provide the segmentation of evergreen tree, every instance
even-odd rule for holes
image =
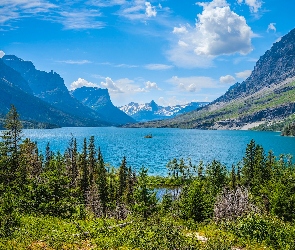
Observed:
[[[134,211],[139,214],[144,218],[146,219],[151,214],[155,211],[157,203],[156,194],[156,193],[151,190],[147,187],[147,174],[148,170],[146,168],[142,167],[140,170],[138,177],[138,182],[134,192],[134,197],[135,203],[133,207]]]
[[[22,139],[21,134],[22,136],[22,124],[19,119],[19,116],[16,110],[15,106],[11,105],[11,108],[7,114],[4,124],[4,128],[7,129],[3,131],[1,137],[3,142],[1,149],[1,153],[5,162],[2,167],[1,174],[3,174],[2,181],[6,184],[12,184],[12,182],[16,182],[13,184],[21,185],[23,184],[21,180],[17,180],[18,176],[24,175],[19,168],[19,164],[20,144]]]
[[[237,182],[236,178],[237,180],[236,176],[235,167],[236,166],[232,165],[231,176],[230,175],[231,183],[231,187],[232,189],[236,189],[237,183],[235,182]]]
[[[96,166],[96,155],[95,144],[95,140],[94,136],[91,136],[89,140],[88,151],[88,155],[87,159],[89,172],[89,184],[92,185],[94,184],[94,173]]]
[[[256,147],[255,141],[252,139],[248,145],[247,143],[246,153],[245,151],[245,156],[243,159],[243,166],[242,170],[243,178],[243,184],[251,187],[252,185],[253,180],[254,176],[255,161]]]
[[[81,174],[80,187],[85,204],[87,203],[87,193],[90,189],[89,174],[88,166],[87,161],[87,142],[86,138],[84,138],[83,145],[82,153],[80,154],[79,161],[80,168]]]
[[[103,216],[107,215],[106,214],[106,210],[108,201],[108,188],[107,177],[107,173],[104,162],[101,152],[100,147],[98,151],[97,172],[96,181],[96,182],[100,200],[102,211]]]
[[[127,175],[128,171],[126,157],[124,156],[121,164],[119,168],[118,178],[119,178],[118,188],[117,195],[118,202],[122,202],[124,193],[126,189],[127,185]]]

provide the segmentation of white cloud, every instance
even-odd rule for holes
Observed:
[[[78,80],[73,82],[70,86],[70,90],[74,90],[81,87],[85,86],[86,87],[98,87],[98,85],[94,83],[90,82],[89,82],[86,80],[82,78],[78,78]]]
[[[146,9],[146,13],[145,11],[147,17],[156,17],[157,13],[156,8],[155,6],[152,6],[150,2],[145,2]]]
[[[245,4],[249,6],[251,12],[254,13],[258,12],[259,10],[262,6],[263,2],[260,0],[237,0],[238,3],[241,4],[244,2]]]
[[[179,66],[202,67],[207,67],[212,65],[212,59],[220,55],[228,55],[238,53],[244,55],[252,51],[251,39],[254,35],[250,27],[248,26],[244,17],[239,15],[232,11],[226,1],[227,0],[214,0],[211,2],[201,3],[197,3],[198,5],[204,7],[202,13],[197,15],[195,27],[186,26],[174,27],[173,32],[177,37],[177,41],[167,53],[169,59]]]
[[[221,83],[230,84],[234,83],[236,80],[233,76],[229,75],[225,75],[227,76],[221,76],[219,80],[220,80]]]
[[[101,17],[101,13],[95,10],[89,10],[85,9],[87,10],[64,11],[60,12],[60,17],[58,17],[53,21],[56,21],[63,24],[65,28],[66,29],[70,30],[71,29],[100,29],[104,27],[105,27],[105,23],[104,23],[99,20],[96,18]]]
[[[179,40],[178,43],[179,46],[184,47],[188,47],[189,45],[183,41],[181,40]]]
[[[174,96],[167,98],[168,97],[163,98],[165,97],[159,97],[157,103],[162,106],[171,106],[182,105],[192,102],[192,100],[188,101],[190,100],[184,99],[186,100],[181,100],[175,96]]]
[[[165,70],[173,68],[173,66],[172,65],[158,64],[148,64],[144,66],[146,69],[153,70]]]
[[[75,64],[80,65],[87,64],[91,63],[91,61],[85,60],[66,60],[62,61],[57,61],[60,63],[71,64]]]
[[[217,84],[216,83],[212,78],[208,77],[195,77],[197,76],[191,77],[186,77],[180,78],[182,77],[173,76],[172,78],[167,81],[173,84],[180,90],[186,92],[199,92],[201,89],[206,88],[216,88]]]
[[[235,73],[235,74],[237,78],[244,79],[248,78],[251,74],[252,72],[252,70],[246,70],[241,72]]]
[[[106,88],[110,91],[111,94],[116,95],[118,94],[123,95],[130,95],[138,93],[148,92],[151,90],[161,90],[155,82],[148,81],[144,82],[142,80],[137,80],[138,84],[133,80],[127,78],[119,79],[115,81],[113,81],[110,77],[106,77],[104,82],[101,82],[101,87]]]
[[[105,80],[105,82],[101,82],[101,86],[108,89],[110,92],[119,93],[123,93],[123,92],[117,85],[110,77],[107,77]]]
[[[196,45],[195,49],[195,53],[200,54],[217,56],[223,54],[232,54],[236,53],[247,54],[252,50],[251,43],[251,38],[253,34],[250,27],[248,26],[244,17],[238,15],[232,11],[225,0],[214,0],[210,3],[199,3],[197,4],[203,7],[203,12],[198,15],[198,20],[196,24],[196,30],[200,38],[196,36],[193,37],[193,41]]]
[[[275,28],[276,23],[271,23],[268,25],[267,32],[272,31],[276,32],[276,26]]]
[[[126,3],[126,0],[91,0],[87,2],[90,5],[100,7],[110,7],[118,5],[122,5]]]
[[[4,51],[0,50],[0,58],[1,58],[5,55]]]
[[[186,27],[181,25],[179,26],[181,27],[174,27],[173,32],[175,34],[179,34],[188,33],[188,31]]]
[[[149,81],[148,80],[145,84],[145,89],[150,90],[151,89],[160,90],[160,89],[157,84],[157,83]]]
[[[155,17],[157,14],[157,10],[156,12],[157,7],[160,9],[162,8],[160,6],[152,6],[151,2],[147,2],[144,0],[135,0],[131,1],[126,1],[125,4],[121,5],[121,9],[117,14],[128,19],[133,20],[145,20],[148,18]]]
[[[28,16],[32,16],[51,11],[53,9],[57,8],[57,5],[53,4],[48,1],[42,0],[29,0],[31,1],[23,0],[1,0],[0,5],[0,24],[3,24],[11,20],[13,20]]]

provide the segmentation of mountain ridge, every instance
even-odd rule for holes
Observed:
[[[143,104],[132,102],[126,105],[119,107],[120,109],[121,110],[139,122],[147,121],[164,119],[168,119],[172,117],[174,117],[183,113],[191,111],[199,108],[204,106],[208,104],[207,102],[193,102],[186,104],[182,105],[168,106],[166,107],[158,105],[153,99],[151,102]]]
[[[85,87],[78,88],[70,92],[72,96],[78,100],[84,105],[92,109],[98,113],[104,116],[108,122],[118,125],[122,125],[128,123],[135,123],[135,120],[129,116],[113,105],[109,94],[108,89],[104,89],[95,87],[87,87],[83,86]]]
[[[137,124],[138,127],[172,127],[187,128],[210,129],[248,129],[264,123],[269,123],[282,121],[295,112],[295,29],[293,29],[279,41],[273,44],[271,48],[264,53],[257,62],[250,76],[244,82],[235,84],[224,94],[206,106],[198,110],[187,113],[168,120]]]

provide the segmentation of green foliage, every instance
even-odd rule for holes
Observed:
[[[6,190],[6,192],[1,195],[0,200],[0,238],[3,237],[10,237],[20,224],[18,209],[17,204],[17,200],[16,198],[10,190]]]
[[[252,214],[246,217],[238,219],[236,222],[231,224],[231,229],[233,233],[247,242],[253,241],[259,242],[263,242],[274,249],[294,249],[295,247],[294,236],[295,238],[295,228],[283,222],[275,217],[267,216],[263,216],[255,214]]]
[[[146,168],[142,167],[140,171],[138,176],[138,180],[134,193],[134,199],[135,205],[134,203],[133,209],[136,213],[140,214],[145,219],[155,211],[157,203],[156,194],[156,193],[151,190],[147,187],[147,172],[148,170]]]
[[[204,181],[196,180],[184,188],[181,195],[180,201],[180,205],[181,217],[187,220],[192,218],[196,222],[200,222],[211,217],[213,212],[213,208],[214,202],[205,187]]]

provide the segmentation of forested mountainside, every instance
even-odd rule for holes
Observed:
[[[24,120],[28,127],[84,126],[101,126],[122,125],[128,123],[133,123],[136,121],[114,106],[112,103],[107,89],[102,89],[82,88],[71,93],[67,89],[61,76],[55,72],[48,72],[37,70],[32,62],[23,60],[14,55],[6,55],[0,59],[0,83],[1,87],[0,98],[0,117],[4,116],[10,108],[12,103],[16,107],[20,114],[21,119]],[[0,127],[2,123],[0,118]]]
[[[38,126],[45,127],[68,126],[93,126],[99,124],[92,121],[74,116],[61,110],[33,95],[31,90],[26,81],[18,72],[8,66],[0,59],[0,115],[3,118],[10,108],[12,103],[16,107],[20,114],[20,118],[26,121],[27,126],[34,127]],[[2,120],[0,117],[0,127],[2,127]],[[99,125],[108,124],[101,121]]]
[[[223,95],[211,103],[200,110],[194,111],[168,120],[139,124],[136,126],[155,127],[171,127],[190,128],[213,129],[247,129],[263,123],[267,126],[275,122],[282,122],[295,112],[295,29],[293,29],[278,42],[274,43],[270,50],[266,51],[264,55],[258,60],[255,67],[250,76],[244,82],[235,84]]]
[[[28,84],[34,95],[44,101],[47,102],[56,108],[62,111],[75,116],[83,120],[94,120],[93,124],[97,123],[97,124],[101,123],[102,124],[105,119],[94,111],[87,107],[86,107],[77,100],[71,96],[60,75],[53,71],[49,72],[41,71],[36,69],[32,62],[23,60],[13,55],[6,55],[1,59],[5,64],[12,68],[16,71],[20,73],[23,78]]]

